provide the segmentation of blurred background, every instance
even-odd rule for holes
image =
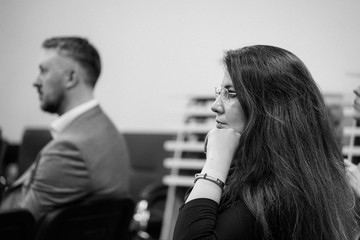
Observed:
[[[59,1],[37,0],[0,0],[0,123],[3,137],[12,142],[20,142],[25,126],[47,126],[56,117],[40,111],[37,93],[32,85],[38,73],[38,65],[41,43],[46,38],[59,35],[80,35],[88,38],[100,51],[103,63],[103,71],[96,89],[96,96],[105,110],[122,131],[129,132],[174,133],[183,122],[183,116],[189,97],[196,95],[211,95],[215,86],[219,85],[222,79],[223,68],[220,62],[224,50],[231,49],[253,44],[267,44],[279,46],[291,51],[300,57],[309,68],[318,84],[325,93],[351,94],[360,81],[360,2],[356,0],[339,1],[335,0],[299,1],[278,0],[268,1],[216,0],[176,1],[154,0],[65,0]]]

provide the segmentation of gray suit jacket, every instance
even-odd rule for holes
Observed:
[[[2,204],[2,209],[20,207],[28,209],[33,213],[37,220],[45,213],[72,203],[80,201],[91,201],[100,198],[120,198],[127,195],[129,186],[129,178],[130,164],[128,150],[124,139],[110,119],[103,112],[98,105],[78,117],[62,132],[42,149],[39,155],[39,159],[23,174],[28,174],[21,183],[21,187],[9,195]],[[31,168],[34,169],[34,174],[31,174]]]

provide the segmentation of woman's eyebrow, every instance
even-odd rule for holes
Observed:
[[[359,92],[356,90],[353,91],[356,96],[359,97],[360,97],[360,92]]]
[[[222,87],[227,89],[232,88],[234,88],[234,86],[230,84],[225,84],[227,85],[222,85]]]

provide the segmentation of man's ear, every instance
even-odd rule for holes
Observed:
[[[70,69],[72,70],[68,70],[67,75],[66,81],[66,85],[64,85],[68,88],[72,88],[76,86],[78,84],[79,80],[77,73],[78,72],[74,69]]]

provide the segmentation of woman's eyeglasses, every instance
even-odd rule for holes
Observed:
[[[234,92],[228,92],[230,91],[226,88],[220,87],[215,87],[215,96],[217,99],[220,95],[222,99],[223,100],[227,102],[229,101],[231,97],[235,97],[237,94]]]

